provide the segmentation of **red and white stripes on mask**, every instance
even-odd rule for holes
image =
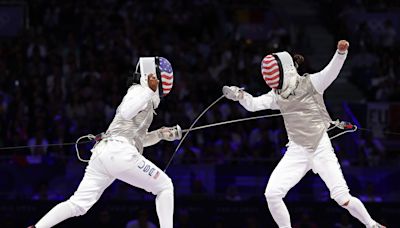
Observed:
[[[138,63],[136,67],[136,74],[140,72],[140,84],[145,87],[147,87],[148,83],[147,79],[149,74],[156,74],[158,80],[160,80],[158,91],[159,91],[160,96],[165,96],[170,93],[173,86],[173,72],[171,64],[166,58],[162,57],[140,57]]]
[[[279,86],[280,79],[281,75],[280,74],[278,62],[273,55],[268,55],[263,58],[261,66],[261,71],[264,80],[269,87],[273,89],[277,89]]]
[[[159,67],[161,80],[162,86],[162,93],[164,96],[168,94],[171,90],[173,86],[173,72],[172,67],[170,63],[166,58],[160,57],[159,58]]]
[[[168,94],[171,90],[174,82],[174,73],[173,73],[171,64],[166,58],[160,57],[159,58],[160,64],[159,66],[161,79],[163,94],[164,96]]]

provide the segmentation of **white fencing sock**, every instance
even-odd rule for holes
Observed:
[[[160,224],[160,228],[173,228],[173,222],[174,202],[174,195],[173,188],[169,188],[165,190],[164,190],[159,193],[158,194],[156,198],[156,209]]]
[[[274,220],[280,228],[291,228],[290,215],[288,210],[282,199],[283,198],[276,198],[270,199],[272,198],[267,198],[268,207],[271,214]]]
[[[37,228],[48,228],[52,227],[65,220],[76,215],[74,215],[74,209],[71,207],[70,202],[66,201],[61,203],[60,203],[51,209],[35,226]]]
[[[377,223],[372,219],[362,202],[358,199],[354,197],[351,197],[347,206],[342,206],[345,208],[349,211],[351,215],[358,219],[358,220],[364,224],[368,227],[371,227]]]

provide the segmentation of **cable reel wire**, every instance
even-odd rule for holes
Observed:
[[[70,146],[78,144],[84,144],[94,140],[79,142],[78,143],[78,139],[76,142],[59,143],[49,144],[38,144],[32,145],[16,146],[4,147],[0,147],[0,150],[12,150],[23,149],[27,149],[41,147],[45,147],[62,146]]]
[[[96,136],[92,134],[87,134],[89,135],[85,135],[80,137],[76,140],[75,145],[76,154],[78,158],[80,161],[88,163],[89,161],[90,160],[86,160],[80,157],[79,148],[78,149],[78,144],[80,144],[80,141],[85,138],[89,139],[89,141],[84,142],[86,143],[91,141],[95,141],[96,137]],[[97,141],[96,144],[98,143]]]
[[[270,114],[258,116],[244,118],[231,120],[220,122],[214,123],[196,127],[189,129],[183,129],[182,132],[184,133],[186,132],[199,130],[217,126],[225,125],[233,123],[243,122],[246,121],[259,119],[266,118],[281,116],[296,114],[298,114],[301,112],[289,112],[285,113]]]
[[[335,135],[329,138],[332,139],[336,138],[344,134],[357,131],[358,127],[356,125],[352,125],[355,127],[353,129],[349,129]]]
[[[201,117],[212,107],[222,99],[226,96],[224,95],[223,95],[218,98],[205,109],[203,111],[192,123],[183,136],[175,150],[168,162],[164,170],[165,173],[166,171],[180,147],[187,136],[188,134]]]
[[[236,120],[228,121],[201,126],[194,128],[194,126],[201,117],[213,106],[218,102],[226,96],[224,95],[223,95],[217,99],[211,104],[196,118],[188,129],[184,129],[183,132],[185,132],[184,136],[183,136],[171,157],[168,162],[164,170],[165,173],[167,169],[171,163],[174,157],[177,152],[190,131],[202,129],[206,128],[211,127],[232,123],[244,121],[269,117],[279,116],[290,115],[298,113],[300,112],[297,112],[283,113],[268,115],[253,117],[240,119]],[[326,130],[329,131],[335,128],[346,129],[345,131],[338,134],[329,139],[333,139],[342,135],[350,132],[354,132],[358,129],[356,125],[352,125],[353,129],[347,129],[344,125],[348,123],[343,121],[335,120],[337,121],[332,121],[333,127],[332,127]]]
[[[335,135],[329,138],[331,139],[331,140],[340,136],[344,134],[357,131],[358,129],[357,125],[354,125],[348,122],[337,120],[335,121],[331,121],[331,124],[333,124],[333,126],[327,129],[327,133],[328,132],[333,129],[338,128],[344,130],[344,131]]]

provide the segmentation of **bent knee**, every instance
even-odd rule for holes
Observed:
[[[70,208],[71,213],[71,217],[81,216],[87,213],[90,207],[84,207],[83,205],[79,205],[79,203],[77,202],[71,201],[73,200],[69,200],[64,203]]]
[[[267,201],[280,200],[285,197],[286,194],[282,192],[277,189],[271,188],[267,188],[264,194]]]
[[[153,192],[154,195],[158,195],[162,193],[163,192],[172,192],[174,191],[174,187],[171,179],[169,177],[157,190]]]
[[[343,207],[348,205],[349,202],[352,197],[349,193],[350,192],[343,192],[338,194],[334,197],[333,198],[339,205]]]
[[[162,190],[169,190],[173,191],[174,189],[174,187],[171,179],[169,177],[168,179],[164,185],[163,186]]]

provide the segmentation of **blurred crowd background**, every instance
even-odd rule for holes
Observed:
[[[162,100],[151,129],[178,124],[186,129],[201,111],[221,95],[222,85],[244,86],[254,96],[269,92],[260,74],[260,61],[268,53],[285,50],[304,55],[305,63],[299,68],[300,74],[317,72],[325,66],[333,55],[338,40],[345,39],[350,42],[349,54],[342,72],[326,94],[326,103],[332,119],[347,120],[367,129],[335,139],[333,143],[351,190],[365,202],[400,202],[400,197],[396,183],[399,174],[400,137],[392,132],[400,132],[400,74],[399,35],[400,25],[399,2],[387,0],[316,1],[306,0],[297,1],[259,0],[243,1],[233,0],[211,1],[207,0],[185,1],[76,0],[64,1],[32,0],[0,3],[0,119],[0,147],[72,142],[82,135],[104,132],[113,118],[115,111],[127,89],[127,80],[131,75],[140,56],[163,56],[172,63],[175,77],[173,91]],[[223,126],[190,133],[168,171],[176,186],[177,198],[202,198],[232,201],[256,200],[263,202],[263,192],[270,173],[285,151],[287,138],[282,119],[278,117]],[[47,146],[16,150],[0,150],[0,198],[6,200],[62,200],[71,195],[82,177],[85,164],[78,161],[73,147]],[[329,195],[322,181],[310,174],[288,196],[288,202],[329,201]],[[266,111],[251,114],[234,102],[224,100],[215,106],[199,121],[198,125],[276,112]],[[105,193],[104,199],[152,201],[152,196],[121,183],[114,183]],[[163,169],[178,143],[163,142],[145,149],[144,155]],[[243,227],[257,227],[257,219],[250,216]],[[298,217],[299,223],[310,221],[308,213],[302,211]],[[178,211],[183,220],[192,213],[187,209]],[[91,144],[79,146],[87,158]],[[136,215],[145,217],[147,212],[142,208]],[[215,224],[224,219],[215,218]],[[338,224],[336,227],[351,227]]]

